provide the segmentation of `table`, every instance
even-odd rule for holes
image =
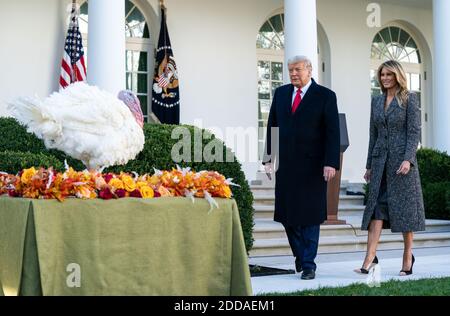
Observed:
[[[209,203],[203,199],[176,198],[170,197],[150,199],[127,198],[115,200],[90,200],[68,199],[62,203],[55,200],[36,200],[4,197],[0,198],[0,284],[5,295],[214,295],[220,296],[227,295],[239,296],[252,294],[248,261],[236,201],[231,199],[216,199],[220,209],[215,208],[209,213]]]

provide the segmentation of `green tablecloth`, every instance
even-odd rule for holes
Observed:
[[[0,197],[0,284],[5,295],[245,295],[252,294],[247,258],[236,201],[228,199],[216,199],[220,207],[208,213],[209,205],[205,199],[196,199],[194,204],[187,198],[175,198],[100,200],[87,200],[69,199],[62,203],[55,200],[36,200]],[[72,280],[72,262],[80,266],[80,287],[68,286],[67,280]]]

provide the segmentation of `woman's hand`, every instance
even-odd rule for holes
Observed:
[[[408,161],[403,161],[396,173],[398,174],[407,175],[409,173],[410,169],[410,162]]]
[[[364,175],[364,178],[367,184],[368,183],[370,182],[371,174],[371,169],[367,169]]]

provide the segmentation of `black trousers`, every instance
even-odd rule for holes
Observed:
[[[293,227],[286,224],[283,224],[293,253],[297,260],[299,260],[304,270],[316,270],[316,265],[314,261],[317,255],[318,245],[319,243],[320,225],[304,226]]]

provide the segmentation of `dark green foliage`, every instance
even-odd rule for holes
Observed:
[[[431,149],[421,149],[417,151],[417,157],[422,184],[423,183],[427,184],[430,183],[446,181],[450,181],[450,156],[446,153]]]
[[[64,167],[63,163],[53,156],[49,154],[39,153],[22,152],[6,151],[0,151],[0,171],[9,173],[14,174],[23,169],[33,167],[43,167],[45,168],[54,167],[55,170],[62,171]]]
[[[199,147],[204,149],[206,153],[216,154],[215,150],[209,150],[216,145],[224,149],[218,153],[224,162],[217,161],[213,162],[206,162],[202,158],[201,161],[183,162],[177,164],[181,167],[191,167],[194,171],[209,170],[214,170],[222,174],[227,178],[233,178],[233,182],[239,185],[239,187],[233,186],[231,188],[239,209],[244,238],[247,251],[251,249],[253,242],[252,234],[253,226],[253,197],[239,161],[225,162],[226,155],[234,157],[233,153],[225,146],[223,142],[204,130],[199,129],[192,126],[183,126],[190,134],[192,139],[191,146],[191,159],[194,160],[194,130],[199,136]],[[45,165],[51,162],[56,166],[59,160],[58,169],[66,158],[70,166],[77,170],[81,170],[85,168],[81,162],[68,157],[60,151],[46,149],[43,142],[32,134],[26,132],[26,129],[15,120],[10,118],[0,118],[0,152],[7,150],[18,152],[23,152],[26,157],[38,157],[43,160],[34,160],[30,158],[21,164],[15,162],[9,158],[3,162],[1,157],[3,171],[14,173],[23,168],[32,166]],[[145,173],[153,173],[153,168],[161,170],[170,170],[176,167],[177,163],[172,160],[171,152],[173,145],[179,141],[181,136],[171,139],[172,131],[179,126],[146,124],[144,130],[146,140],[143,151],[133,160],[122,166],[116,166],[105,170],[105,172],[134,171],[140,174]],[[208,135],[206,140],[204,135]]]
[[[423,184],[423,191],[424,203],[426,207],[426,217],[432,219],[439,219],[450,220],[450,181],[445,182],[439,182]]]
[[[422,186],[426,217],[430,219],[450,219],[450,156],[446,153],[431,149],[421,149],[417,151],[417,157]]]

